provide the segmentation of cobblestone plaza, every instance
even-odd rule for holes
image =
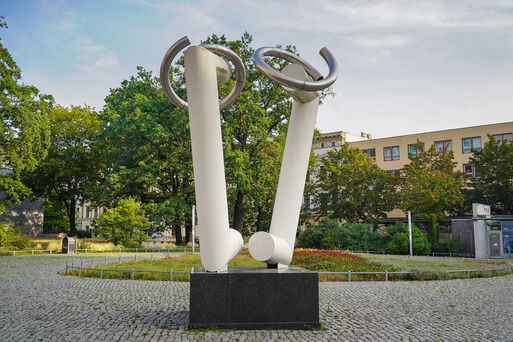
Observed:
[[[79,260],[79,256],[30,256],[0,257],[0,341],[242,341],[336,341],[513,341],[513,275],[493,278],[418,282],[320,282],[320,310],[322,329],[313,331],[262,330],[258,331],[187,331],[189,292],[188,283],[177,282],[114,280],[67,277],[56,274],[65,268],[66,261]]]

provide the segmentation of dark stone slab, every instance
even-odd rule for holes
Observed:
[[[206,272],[201,268],[194,268],[190,280],[190,307],[189,326],[210,326],[220,328],[249,329],[306,329],[319,328],[319,305],[318,274],[301,268],[291,267],[284,269],[268,269],[264,267],[235,267],[223,272]]]

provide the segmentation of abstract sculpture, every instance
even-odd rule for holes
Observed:
[[[253,56],[254,65],[270,79],[281,84],[294,100],[288,130],[275,203],[269,233],[259,232],[253,235],[249,242],[250,253],[255,259],[268,263],[267,267],[227,267],[228,262],[242,249],[243,239],[239,232],[229,228],[220,118],[220,110],[230,105],[242,91],[245,79],[244,65],[235,53],[225,47],[214,45],[189,46],[184,52],[185,72],[188,100],[188,104],[179,98],[171,87],[169,77],[171,64],[177,53],[189,45],[189,40],[185,37],[178,41],[167,51],[161,66],[161,81],[164,91],[172,103],[189,112],[197,209],[199,224],[202,268],[193,268],[190,278],[189,326],[213,326],[221,328],[256,329],[268,328],[305,329],[319,328],[319,305],[318,276],[316,272],[288,266],[291,262],[319,101],[319,91],[329,87],[337,79],[337,64],[331,53],[325,47],[319,52],[329,65],[329,75],[325,78],[314,68],[301,58],[287,51],[267,47],[256,50]],[[227,58],[234,66],[237,72],[237,79],[234,87],[227,97],[219,101],[217,86],[229,80],[231,73],[230,65],[217,54]],[[291,62],[281,73],[269,67],[264,61],[265,56],[279,57]]]

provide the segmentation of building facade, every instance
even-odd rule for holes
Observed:
[[[457,169],[473,177],[476,176],[474,166],[468,161],[474,150],[481,150],[488,139],[488,135],[494,135],[498,142],[513,141],[513,121],[504,123],[492,124],[444,130],[390,137],[374,139],[368,134],[362,132],[361,139],[346,140],[338,134],[342,132],[325,133],[313,143],[313,151],[320,158],[328,152],[347,141],[351,147],[357,147],[374,160],[379,167],[390,173],[399,175],[400,169],[409,162],[409,154],[415,156],[418,152],[416,148],[417,141],[423,142],[426,150],[433,146],[437,150],[446,150],[453,153]],[[405,213],[398,209],[395,209],[387,215],[393,217],[404,217]],[[354,137],[358,135],[350,134]]]
[[[76,212],[78,213],[77,217],[77,230],[81,230],[91,232],[95,227],[93,220],[105,211],[105,207],[98,207],[94,206],[88,201],[77,201],[76,208]]]

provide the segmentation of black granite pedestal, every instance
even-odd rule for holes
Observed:
[[[223,272],[206,272],[201,268],[194,268],[190,280],[190,310],[189,327],[208,326],[219,328],[244,329],[306,329],[319,328],[319,305],[318,274],[301,268],[293,267],[282,269],[269,269],[262,267],[235,267]]]

